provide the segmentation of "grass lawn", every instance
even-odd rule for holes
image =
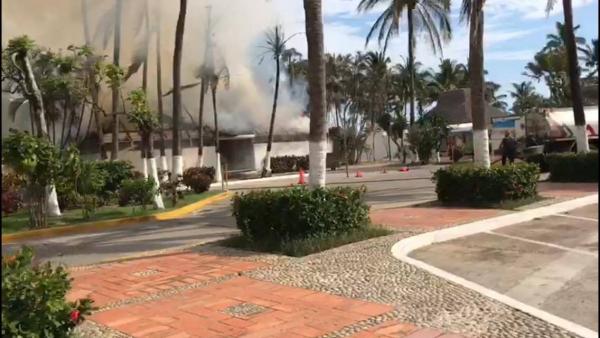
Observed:
[[[351,232],[335,236],[329,235],[311,238],[293,240],[285,242],[249,241],[241,235],[231,237],[220,242],[223,246],[246,250],[279,254],[295,257],[300,257],[319,252],[351,243],[388,235],[393,233],[393,231],[376,226],[365,227]]]
[[[114,206],[105,206],[97,209],[95,215],[88,219],[84,219],[81,209],[65,210],[61,217],[49,217],[48,222],[49,227],[54,227],[72,225],[82,225],[91,224],[95,221],[99,221],[139,216],[145,216],[167,211],[174,209],[170,200],[164,200],[166,209],[160,210],[155,209],[150,205],[145,211],[140,207],[134,207],[128,206],[124,207]],[[16,213],[6,216],[2,216],[2,234],[7,234],[29,230],[29,215],[26,210],[22,210]],[[183,199],[178,201],[177,208],[190,204],[220,193],[216,191],[210,191],[198,194],[193,193],[184,195]]]

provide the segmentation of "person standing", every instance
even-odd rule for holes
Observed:
[[[512,165],[516,156],[517,144],[516,140],[512,137],[510,131],[505,131],[505,136],[502,140],[500,145],[500,149],[502,156],[502,165],[506,165],[507,158]]]

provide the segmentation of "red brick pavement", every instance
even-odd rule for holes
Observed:
[[[577,198],[596,193],[598,193],[598,187],[597,183],[563,183],[543,182],[538,185],[538,190],[539,194],[545,197],[558,198]]]
[[[207,255],[200,255],[196,253],[177,254],[101,265],[97,265],[90,269],[81,270],[72,272],[74,290],[68,297],[73,298],[79,298],[88,296],[94,299],[97,306],[104,306],[110,303],[136,297],[142,297],[162,291],[206,281],[223,276],[251,270],[266,265],[262,263],[228,259],[223,257]]]
[[[75,298],[90,295],[101,309],[88,319],[135,337],[250,337],[318,337],[364,320],[392,311],[393,306],[337,296],[311,290],[286,286],[239,276],[238,272],[251,270],[266,264],[195,253],[180,253],[165,256],[99,265],[83,270],[73,271],[74,287],[69,297]],[[432,338],[429,334],[430,329],[417,330],[414,325],[406,323],[394,323],[366,331],[355,337],[401,337],[418,334]],[[161,291],[193,284],[198,281],[208,281],[207,285],[197,285],[157,299],[123,304],[113,308],[101,308],[110,303],[144,295],[155,295]],[[236,313],[235,309],[248,309],[249,305],[256,312]],[[229,279],[220,281],[216,278],[223,276]]]
[[[371,219],[374,224],[381,224],[398,229],[407,228],[430,228],[433,230],[442,227],[461,224],[492,217],[499,215],[501,211],[490,209],[449,208],[441,207],[405,207],[407,208],[387,209],[378,210],[371,213]]]

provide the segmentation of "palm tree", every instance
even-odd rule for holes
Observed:
[[[323,22],[322,17],[322,0],[304,0],[305,20],[306,31],[308,50],[308,80],[310,124],[309,141],[309,154],[310,170],[309,183],[312,188],[325,187],[326,173],[327,134],[325,106],[326,107],[325,69],[324,48]]]
[[[102,125],[102,118],[100,109],[98,109],[98,100],[100,87],[95,79],[96,78],[94,63],[91,55],[88,58],[88,83],[90,87],[92,103],[91,113],[94,117],[99,152],[102,160],[104,160],[108,158],[104,142],[104,131]],[[90,34],[89,5],[89,0],[82,0],[82,16],[84,35],[84,40],[87,47],[92,47],[92,39]]]
[[[118,107],[119,94],[117,86],[113,86],[112,91],[112,112],[113,118],[111,160],[115,160],[118,159],[119,145],[119,116],[117,111]],[[114,27],[113,50],[113,65],[119,67],[120,58],[121,38],[121,20],[123,5],[123,0],[115,0],[116,2]]]
[[[501,89],[501,85],[496,83],[492,81],[486,81],[486,90],[485,95],[486,101],[494,107],[502,110],[506,111],[509,105],[504,101],[507,97],[506,93],[498,95],[497,92]]]
[[[302,54],[294,48],[290,48],[285,50],[282,54],[282,59],[284,64],[286,68],[287,73],[289,82],[289,86],[292,91],[292,95],[294,92],[294,82],[299,75],[300,75],[301,67],[298,67],[298,64],[302,58]]]
[[[483,34],[484,36],[484,13],[483,8],[486,0],[463,0],[461,11],[461,20],[466,21],[470,28],[469,41],[470,39],[469,54],[469,75],[471,98],[471,106],[473,126],[473,137],[474,159],[476,165],[486,168],[490,168],[489,136],[487,128],[488,126],[485,110],[485,90],[484,67]]]
[[[536,107],[540,106],[543,99],[540,95],[535,92],[535,88],[531,82],[524,82],[518,83],[512,83],[513,89],[509,94],[514,100],[512,108],[513,113],[517,115],[524,116],[525,120],[525,135],[528,136],[528,124],[527,120],[528,116]]]
[[[130,92],[128,99],[132,106],[132,108],[128,115],[129,121],[137,126],[139,132],[142,140],[142,148],[143,158],[148,160],[150,169],[150,175],[157,186],[161,185],[160,184],[156,162],[153,152],[152,134],[158,126],[158,121],[156,116],[150,109],[147,103],[145,90],[143,88]],[[164,209],[163,201],[160,193],[158,191],[154,198],[155,207],[159,209]]]
[[[577,48],[575,34],[575,30],[573,22],[573,13],[571,0],[563,0],[563,6],[565,33],[565,40],[568,62],[571,95],[574,114],[575,126],[575,135],[577,146],[577,151],[581,153],[589,152],[589,145],[587,137],[585,113],[583,107],[583,99],[580,81],[580,69],[578,65]],[[557,0],[548,0],[547,7],[547,14],[551,11]]]
[[[214,139],[216,159],[216,173],[215,178],[217,182],[222,182],[222,171],[221,166],[219,130],[218,123],[217,98],[217,91],[221,80],[223,80],[225,88],[229,88],[230,78],[229,69],[225,66],[218,69],[213,68],[211,73],[208,79],[208,84],[210,88],[211,94],[212,103],[214,120]]]
[[[387,95],[389,80],[389,72],[388,65],[391,61],[390,58],[385,56],[384,52],[369,52],[366,56],[365,62],[367,67],[367,71],[370,88],[369,92],[370,100],[370,115],[372,139],[372,153],[373,161],[375,161],[375,137],[376,125],[375,123],[379,116],[384,113],[385,107],[387,100]]]
[[[459,63],[455,60],[447,59],[441,59],[439,67],[439,72],[436,72],[433,76],[433,80],[432,86],[434,86],[438,92],[443,92],[460,88],[466,86],[468,81],[468,72],[467,67],[463,64]]]
[[[542,51],[543,52],[554,50],[561,50],[566,48],[568,36],[567,32],[566,25],[559,22],[555,22],[557,34],[547,34],[546,39],[548,40]],[[577,36],[575,36],[575,41],[577,46],[578,51],[585,51],[584,47],[586,42],[585,38]],[[573,28],[574,35],[581,26],[578,25]]]
[[[263,167],[261,175],[263,177],[271,174],[271,158],[270,154],[272,146],[274,125],[275,121],[279,91],[280,77],[280,65],[282,56],[286,50],[286,44],[293,36],[286,39],[284,31],[280,25],[276,25],[273,29],[266,34],[266,46],[263,46],[266,50],[265,54],[270,54],[275,61],[276,70],[275,81],[275,86],[272,111],[270,122],[267,147],[263,163]]]
[[[175,44],[173,62],[173,122],[172,171],[173,169],[172,176],[173,180],[177,181],[179,176],[183,176],[183,158],[181,154],[181,140],[180,131],[181,109],[181,69],[182,59],[183,39],[185,28],[185,22],[187,7],[187,0],[180,0],[180,6],[175,35]]]
[[[592,39],[591,46],[587,44],[583,52],[583,56],[582,61],[585,62],[585,65],[588,69],[588,73],[587,77],[592,78],[597,75],[598,71],[598,39]]]
[[[157,98],[158,102],[157,106],[158,110],[159,132],[159,140],[161,168],[164,172],[168,171],[168,167],[166,155],[164,129],[163,117],[164,115],[163,103],[162,84],[162,75],[161,52],[162,48],[161,39],[161,16],[160,9],[156,9],[156,24],[155,28],[156,40],[156,54],[157,76]]]
[[[409,85],[409,89],[410,99],[409,103],[410,109],[410,124],[412,125],[415,120],[415,111],[414,102],[415,98],[414,73],[414,48],[415,44],[414,33],[415,30],[425,32],[432,47],[435,54],[442,46],[442,41],[448,41],[451,37],[451,27],[448,15],[450,11],[450,0],[360,0],[358,7],[358,11],[368,11],[379,5],[386,3],[388,6],[378,18],[373,25],[367,36],[366,42],[368,43],[376,31],[379,30],[378,38],[379,44],[384,43],[383,51],[386,51],[391,37],[398,35],[400,28],[400,19],[403,13],[406,12],[408,28],[408,61],[411,77]]]

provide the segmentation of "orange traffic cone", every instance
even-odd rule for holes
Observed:
[[[363,173],[361,171],[357,171],[355,176],[356,178],[360,178],[363,177]]]
[[[303,185],[307,183],[305,183],[305,178],[303,169],[301,168],[300,167],[299,174],[299,179],[298,183],[299,185]]]
[[[409,170],[409,168],[407,167],[402,167],[398,170],[401,172],[408,172]]]

